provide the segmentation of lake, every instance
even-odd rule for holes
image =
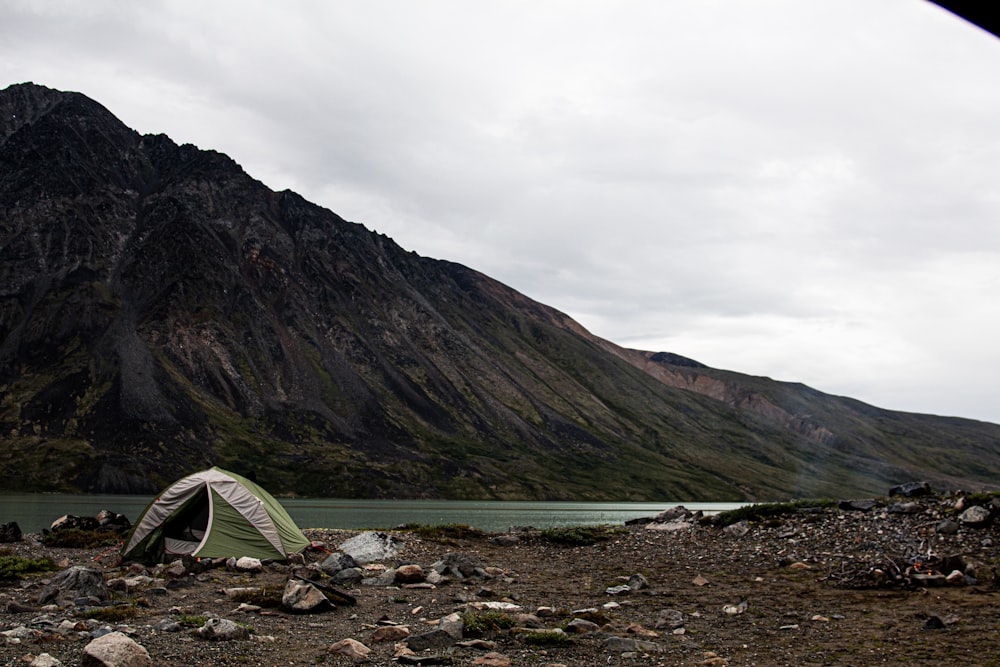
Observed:
[[[513,526],[530,526],[542,528],[623,523],[630,519],[652,516],[663,510],[682,504],[689,509],[713,513],[739,507],[746,503],[708,503],[673,501],[633,503],[598,502],[403,500],[379,500],[308,498],[278,499],[301,528],[382,529],[405,524],[464,524],[489,532],[504,531]],[[153,496],[9,493],[0,495],[0,523],[16,521],[24,533],[38,533],[64,514],[94,516],[103,509],[121,513],[134,522]]]

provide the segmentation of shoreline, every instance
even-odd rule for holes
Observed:
[[[678,511],[653,525],[613,526],[600,539],[575,545],[557,542],[551,532],[522,530],[501,533],[389,531],[400,547],[394,555],[363,565],[364,581],[338,586],[357,599],[353,607],[336,606],[319,613],[294,613],[280,607],[244,607],[224,591],[235,588],[282,589],[303,568],[318,568],[344,541],[365,531],[324,529],[304,531],[324,548],[305,553],[303,565],[264,564],[260,572],[243,572],[221,564],[172,576],[161,570],[93,561],[99,550],[46,549],[33,538],[3,548],[31,557],[48,556],[65,566],[82,565],[99,569],[107,582],[149,577],[118,596],[112,607],[134,608],[134,615],[108,627],[119,630],[147,650],[156,665],[273,665],[358,664],[332,647],[347,639],[369,648],[368,664],[540,665],[849,665],[874,664],[941,665],[996,664],[1000,655],[1000,591],[994,570],[1000,562],[1000,533],[991,508],[986,521],[973,526],[961,518],[974,505],[962,496],[930,496],[797,508],[786,514],[758,517],[723,527]],[[38,596],[53,575],[46,572],[0,588],[0,633],[11,633],[44,615],[56,626],[65,621],[81,622],[79,605],[69,600],[39,613]],[[56,641],[48,638],[59,631],[45,627],[42,635],[0,645],[0,664],[18,664],[28,654],[49,653],[66,665],[77,664],[91,639],[71,633]],[[253,627],[251,637],[219,642],[196,638],[191,627],[172,632],[161,630],[171,620],[215,616]],[[450,554],[461,554],[480,562],[483,575],[428,581],[435,564]],[[397,645],[434,633],[439,642],[404,660]],[[945,581],[951,573],[914,570],[913,556],[921,556],[923,566],[963,564],[962,580]],[[406,566],[419,566],[425,579],[404,582],[397,573]],[[458,615],[460,640],[439,633]],[[319,579],[330,584],[335,579],[323,572]],[[897,567],[899,580],[886,575]]]

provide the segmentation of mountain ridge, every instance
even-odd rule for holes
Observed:
[[[1000,425],[887,411],[805,387],[714,369],[672,353],[629,350],[593,335],[570,317],[461,264],[425,258],[290,191],[272,192],[224,154],[176,144],[164,135],[139,135],[85,95],[19,83],[0,92],[0,435],[8,446],[0,456],[0,481],[4,487],[147,493],[194,469],[216,464],[256,475],[275,492],[330,496],[648,500],[666,498],[733,500],[883,491],[895,482],[924,477],[941,486],[991,486],[1000,467]]]

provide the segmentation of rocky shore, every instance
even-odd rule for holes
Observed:
[[[886,498],[763,506],[713,519],[677,507],[630,525],[544,531],[525,528],[488,534],[457,526],[379,531],[306,530],[314,546],[293,563],[262,563],[251,559],[169,563],[153,567],[118,562],[113,546],[86,549],[46,546],[40,536],[0,530],[0,563],[49,562],[52,570],[14,572],[9,566],[0,590],[0,664],[5,665],[457,665],[931,665],[990,665],[1000,663],[1000,589],[998,585],[1000,498],[988,495],[926,495],[926,487],[913,485]]]

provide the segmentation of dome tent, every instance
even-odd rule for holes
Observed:
[[[253,482],[239,475],[214,467],[179,479],[164,490],[146,508],[135,523],[121,552],[122,558],[150,562],[177,555],[211,558],[248,556],[263,559],[283,559],[308,547],[310,543],[284,509],[268,492]]]

